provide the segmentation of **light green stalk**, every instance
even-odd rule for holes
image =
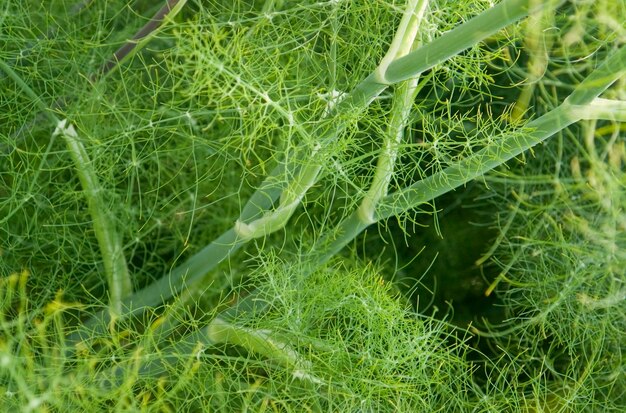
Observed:
[[[67,123],[66,119],[61,120],[49,109],[41,99],[4,61],[0,59],[0,68],[8,74],[39,108],[56,126],[53,137],[60,135],[64,139],[80,180],[84,195],[88,205],[88,209],[93,221],[93,227],[100,250],[109,292],[109,309],[111,317],[122,314],[123,310],[122,301],[132,293],[132,286],[120,238],[115,229],[115,224],[106,210],[102,197],[102,187],[93,168],[93,164],[88,155],[73,126]]]
[[[206,328],[206,337],[208,341],[214,344],[219,344],[226,343],[234,345],[238,345],[248,350],[266,357],[278,364],[288,368],[293,369],[293,378],[305,378],[319,382],[319,379],[314,378],[307,370],[310,370],[310,363],[305,360],[295,351],[286,344],[273,337],[271,332],[259,330],[238,326],[227,321],[219,317],[215,317]]]
[[[238,325],[217,316],[208,325],[161,349],[160,357],[143,364],[138,374],[144,377],[160,375],[180,360],[180,355],[195,354],[198,359],[206,348],[226,344],[239,346],[250,352],[268,358],[268,367],[279,367],[290,369],[293,379],[302,380],[318,386],[324,382],[311,373],[311,363],[271,331],[255,329]],[[119,384],[119,379],[124,377],[128,373],[123,369],[115,367],[108,374],[110,378],[103,383],[110,386]]]
[[[626,102],[617,100],[598,98],[594,98],[590,104],[582,106],[575,106],[571,108],[581,120],[604,120],[622,122],[626,122]]]
[[[65,140],[78,174],[93,222],[93,227],[100,249],[103,264],[108,283],[109,302],[110,310],[113,315],[119,315],[123,313],[122,301],[132,293],[132,285],[120,238],[115,228],[115,224],[107,210],[102,195],[103,191],[88,155],[73,126],[65,119],[58,122],[53,135],[61,135]]]
[[[374,223],[374,212],[380,199],[386,195],[394,170],[395,163],[398,155],[399,148],[404,136],[404,132],[418,89],[418,75],[396,87],[389,126],[383,140],[383,144],[371,186],[361,203],[358,212],[361,219],[367,223]],[[383,77],[389,65],[394,60],[407,54],[417,46],[416,38],[418,30],[428,4],[426,0],[418,2],[413,0],[405,13],[402,24],[406,20],[405,28],[398,34],[392,43],[390,50],[377,70]],[[395,52],[395,56],[390,55]]]
[[[393,84],[412,78],[416,73],[420,73],[445,61],[464,50],[480,42],[505,27],[517,21],[531,13],[535,13],[545,8],[554,8],[564,1],[554,4],[550,2],[522,0],[505,0],[461,25],[435,39],[404,57],[396,60],[390,64],[383,79],[389,84]]]

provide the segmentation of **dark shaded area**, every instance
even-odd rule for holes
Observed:
[[[380,236],[370,232],[365,241],[365,254],[369,255],[382,249],[381,243],[385,243],[386,257],[389,264],[396,263],[393,280],[399,291],[416,311],[449,321],[464,329],[470,324],[486,318],[493,323],[502,317],[495,295],[485,296],[485,292],[497,274],[498,269],[488,263],[479,266],[475,263],[489,248],[498,232],[489,224],[495,221],[488,207],[476,199],[479,194],[478,184],[472,184],[469,188],[451,192],[437,200],[437,225],[434,216],[424,216],[407,236],[396,220],[391,220],[380,227]]]

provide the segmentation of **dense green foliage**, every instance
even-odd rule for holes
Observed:
[[[0,4],[0,411],[191,411],[317,412],[382,411],[565,412],[626,410],[626,6],[621,1],[433,0],[197,0],[160,2],[117,0],[69,2],[8,0]]]

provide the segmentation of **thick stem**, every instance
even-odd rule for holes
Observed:
[[[591,101],[589,105],[581,106],[575,106],[573,110],[577,111],[576,115],[585,120],[604,120],[620,122],[626,122],[626,101],[598,98],[597,98]]]
[[[247,240],[243,240],[237,236],[235,232],[231,229],[223,234],[189,259],[183,264],[172,270],[168,276],[164,277],[130,297],[126,302],[131,308],[132,312],[144,309],[149,306],[153,306],[158,304],[177,294],[185,288],[206,275],[210,270],[214,268],[244,245]]]
[[[422,0],[418,7],[418,0],[408,0],[404,13],[393,40],[386,54],[375,71],[380,83],[385,84],[389,84],[385,78],[385,74],[390,64],[396,59],[407,54],[411,47],[417,33],[417,29],[425,8],[427,1]]]

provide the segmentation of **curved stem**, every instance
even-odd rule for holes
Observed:
[[[358,210],[359,215],[365,223],[374,223],[374,212],[380,200],[387,195],[389,185],[392,178],[400,145],[404,137],[404,131],[407,125],[410,113],[418,91],[418,75],[396,86],[389,126],[384,136],[381,152],[378,158],[376,169],[370,188],[363,199]],[[410,50],[416,46],[416,41],[417,32],[425,12],[428,2],[424,0],[419,3],[411,2],[410,16],[401,41],[394,50],[396,54],[394,58],[405,56]]]

